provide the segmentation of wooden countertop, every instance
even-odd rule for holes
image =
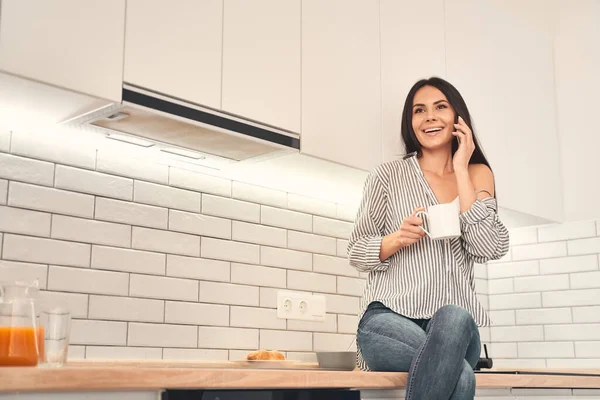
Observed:
[[[226,362],[216,363],[152,361],[135,361],[113,362],[77,362],[61,368],[20,367],[0,368],[0,391],[51,391],[72,390],[83,391],[106,390],[159,390],[167,388],[176,389],[239,389],[322,388],[391,389],[405,388],[407,373],[381,373],[353,371],[336,371],[320,370],[313,364],[302,364],[303,369],[279,369],[275,370],[238,368],[235,364]],[[536,370],[545,375],[517,374],[504,374],[488,372],[477,374],[477,387],[482,388],[504,388],[508,387],[531,388],[600,388],[600,370]],[[552,372],[572,373],[568,376],[551,375]]]

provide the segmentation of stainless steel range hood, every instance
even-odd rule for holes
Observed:
[[[104,130],[108,133],[117,133],[146,139],[156,142],[213,155],[237,161],[285,152],[298,152],[300,148],[300,138],[298,134],[276,128],[214,110],[128,84],[124,84],[122,102],[111,104],[64,122],[69,125],[89,125]]]

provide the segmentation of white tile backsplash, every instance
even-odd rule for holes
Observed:
[[[136,347],[108,346],[86,346],[86,358],[93,360],[154,360],[162,358],[162,348]]]
[[[288,193],[288,207],[289,209],[311,214],[332,218],[336,218],[337,214],[337,209],[336,204],[295,194]]]
[[[200,360],[205,361],[227,361],[229,354],[228,350],[208,349],[188,349],[166,348],[163,351],[163,360],[179,360],[196,361]]]
[[[237,305],[255,306],[259,306],[259,288],[255,286],[249,286],[225,283],[211,282],[206,282],[200,281],[200,292],[199,301],[209,303]]]
[[[155,324],[130,322],[127,334],[127,342],[128,346],[168,347],[191,348],[197,348],[198,340],[197,334],[198,327],[185,325]]]
[[[525,228],[520,228],[514,229],[510,231],[510,242],[511,246],[538,243],[538,229],[534,227],[527,227]]]
[[[347,240],[339,239],[337,239],[336,242],[337,245],[336,254],[338,257],[347,258],[347,250],[348,244],[349,244]]]
[[[586,255],[582,256],[575,256],[540,260],[540,274],[554,274],[574,272],[578,272],[598,270],[598,260],[596,255]]]
[[[187,190],[180,189],[167,186],[140,181],[135,180],[134,189],[134,201],[140,203],[181,210],[196,212],[200,212],[201,206],[201,194]]]
[[[50,237],[51,216],[50,214],[10,207],[0,206],[0,231],[34,236]]]
[[[10,149],[11,136],[12,132],[3,128],[1,129],[0,130],[0,151],[8,153]]]
[[[331,236],[342,239],[349,239],[353,226],[353,224],[348,222],[332,219],[315,216],[313,218],[313,233],[327,236]]]
[[[303,213],[266,206],[261,206],[261,224],[265,225],[306,232],[312,232],[313,226],[313,220],[311,215]]]
[[[600,323],[600,305],[596,306],[572,307],[573,317],[573,323],[593,323],[595,322]]]
[[[236,241],[259,244],[277,247],[286,247],[287,241],[287,231],[284,229],[259,225],[237,221],[232,221],[232,239]]]
[[[55,187],[75,192],[85,193],[114,198],[131,201],[133,198],[133,180],[112,175],[59,165],[56,168]]]
[[[232,235],[232,220],[195,213],[173,210],[169,210],[169,230],[182,232],[205,236],[228,239],[231,239]]]
[[[286,330],[286,319],[277,319],[277,311],[273,309],[257,308],[243,307],[231,306],[231,314],[230,325],[233,327],[260,328]]]
[[[298,251],[273,247],[261,246],[260,249],[260,263],[266,266],[270,266],[288,269],[311,271],[313,267],[313,259],[312,254]]]
[[[313,268],[315,272],[318,272],[335,275],[339,275],[351,277],[358,277],[359,275],[358,271],[350,265],[347,258],[326,256],[324,255],[314,254],[313,259]]]
[[[571,290],[542,293],[542,301],[544,307],[553,307],[576,306],[589,306],[598,304],[598,300],[600,297],[600,289],[583,289],[579,290]]]
[[[202,195],[202,212],[205,214],[237,220],[255,223],[260,223],[260,205],[248,202],[227,198],[209,195]]]
[[[56,266],[50,265],[48,275],[48,290],[81,293],[89,293],[124,296],[128,295],[129,289],[129,274],[117,272],[104,271]]]
[[[166,301],[165,310],[165,317],[164,321],[167,323],[178,324],[202,325],[217,326],[225,326],[229,325],[230,314],[229,307],[222,305],[175,301]]]
[[[551,243],[546,243],[536,244],[517,246],[512,248],[512,257],[513,261],[539,259],[561,257],[567,255],[567,242],[553,242]]]
[[[0,179],[0,205],[6,205],[8,200],[8,182],[9,181]]]
[[[540,308],[542,305],[542,301],[540,293],[527,293],[523,294],[507,294],[490,296],[489,303],[490,301],[490,310],[522,309],[529,308]]]
[[[203,237],[202,240],[201,253],[201,257],[213,259],[219,259],[227,261],[247,263],[256,264],[260,264],[260,250],[258,245],[231,241]]]
[[[137,158],[129,157],[119,154],[107,149],[101,149],[97,154],[96,171],[148,181],[155,182],[162,184],[168,184],[168,166]]]
[[[494,263],[488,265],[488,279],[509,278],[520,276],[527,276],[538,275],[540,270],[538,260],[534,260],[530,261],[513,262],[503,263]]]
[[[518,353],[520,358],[571,358],[575,356],[574,346],[573,342],[520,342],[518,345]]]
[[[127,225],[85,219],[74,217],[59,215],[53,215],[52,220],[51,238],[58,239],[119,247],[131,247],[131,226]]]
[[[287,270],[287,288],[294,290],[301,290],[325,293],[336,293],[336,277],[331,275],[326,275],[308,272]]]
[[[232,263],[231,268],[231,282],[241,284],[258,286],[277,287],[286,288],[286,270],[278,268],[267,267],[245,264]]]
[[[351,278],[339,276],[337,278],[337,293],[342,294],[355,296],[359,297],[363,295],[363,291],[365,286],[365,279]]]
[[[337,255],[337,244],[335,238],[328,237],[312,234],[292,231],[288,231],[288,248],[308,252],[331,255]]]
[[[45,186],[53,186],[54,180],[54,164],[47,162],[1,153],[0,154],[0,178],[4,178],[10,180],[25,182]]]
[[[353,342],[355,338],[355,335],[342,334],[314,333],[314,350],[318,352],[319,351],[342,351],[355,350],[357,346]]]
[[[248,352],[262,347],[285,351],[288,357],[316,361],[314,350],[346,350],[352,343],[358,322],[359,300],[367,273],[359,273],[347,263],[346,249],[357,205],[338,204],[171,166],[103,150],[96,154],[96,148],[83,142],[47,140],[30,135],[13,136],[13,154],[0,154],[0,273],[4,279],[40,279],[41,299],[45,307],[61,306],[70,309],[74,319],[74,342],[70,359],[89,358],[212,360],[243,359]],[[505,258],[475,267],[476,284],[482,304],[491,309],[492,328],[480,328],[482,341],[489,344],[495,367],[596,366],[600,363],[598,328],[600,321],[599,252],[600,221],[584,221],[511,230],[511,248]],[[327,317],[324,323],[277,319],[277,291],[293,290],[308,294],[321,292],[326,298]],[[7,150],[10,135],[0,133],[0,151]]]
[[[287,325],[287,329],[296,331],[319,332],[338,332],[337,314],[326,314],[325,322],[315,321],[293,320],[288,320]]]
[[[121,248],[117,248],[95,245],[92,246],[91,267],[96,269],[100,269],[156,275],[165,275],[165,269],[166,255],[158,253]]]
[[[129,295],[135,297],[140,297],[188,301],[198,301],[198,296],[199,286],[198,281],[187,279],[146,275],[131,274],[130,281]]]
[[[313,351],[313,333],[309,332],[286,331],[280,330],[272,330],[260,329],[260,348],[265,349],[284,351]]]
[[[8,205],[23,208],[88,218],[93,218],[94,214],[94,196],[52,188],[16,182],[11,182],[9,190]],[[0,199],[3,199],[2,190],[2,181],[0,181]]]
[[[132,232],[132,248],[136,249],[175,254],[187,255],[196,257],[200,255],[200,237],[198,236],[187,234],[140,227],[133,227]]]
[[[235,181],[232,184],[232,197],[236,199],[274,207],[283,208],[287,207],[287,194],[282,191],[267,188]]]
[[[571,255],[594,254],[600,253],[600,237],[591,238],[574,240],[568,240],[568,254]]]
[[[123,322],[84,320],[71,320],[70,343],[78,345],[106,345],[125,346],[127,343],[127,323]]]
[[[520,277],[514,278],[514,288],[515,292],[544,292],[549,291],[564,290],[569,288],[569,274],[562,274],[560,275],[548,275],[532,277]]]
[[[168,211],[167,209],[124,201],[98,197],[96,199],[94,219],[126,224],[161,229],[167,229],[168,217]]]
[[[579,289],[596,288],[600,288],[600,270],[595,272],[591,272],[577,273],[570,274],[570,284],[571,289]]]
[[[86,294],[44,291],[40,291],[39,296],[39,304],[38,304],[40,311],[49,310],[56,308],[60,308],[67,309],[70,313],[72,318],[79,319],[84,319],[88,317],[88,312],[89,296]]]
[[[55,137],[55,132],[45,132],[41,135],[33,132],[28,132],[21,131],[12,133],[11,148],[11,154],[47,161],[89,169],[94,169],[96,162],[96,149],[92,147],[81,146],[80,141],[75,140],[71,137]]]
[[[142,322],[164,322],[164,316],[165,304],[163,300],[141,299],[137,298],[106,296],[90,295],[89,302],[89,318],[99,320],[137,321]]]
[[[169,254],[167,257],[167,270],[166,275],[176,277],[204,280],[230,282],[230,263],[224,261],[182,256]]]
[[[596,236],[595,226],[594,221],[579,221],[575,222],[571,222],[545,226],[538,229],[540,242],[560,241],[565,240],[591,237]]]
[[[39,284],[42,289],[47,288],[47,281],[48,267],[47,265],[0,260],[0,272],[3,281],[18,281],[16,280],[28,281],[39,280]]]
[[[229,349],[242,349],[255,350],[259,348],[259,330],[257,329],[236,328],[222,327],[208,327],[202,326],[198,328],[198,343],[200,347],[206,348]]]
[[[8,234],[5,233],[2,257],[7,260],[11,260],[38,263],[56,264],[69,266],[84,267],[89,267],[90,261],[91,246],[87,244],[64,241],[58,240]]]
[[[231,197],[231,182],[230,180],[217,177],[177,168],[171,167],[169,184],[172,186],[188,189],[199,192],[213,194],[226,197]]]
[[[545,308],[543,309],[533,309],[515,310],[516,314],[516,325],[531,325],[533,324],[538,325],[549,324],[572,323],[572,314],[570,308]]]

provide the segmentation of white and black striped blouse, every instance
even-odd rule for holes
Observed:
[[[365,184],[363,197],[349,242],[348,253],[350,264],[360,271],[369,272],[360,305],[359,320],[371,302],[379,301],[392,310],[409,318],[429,318],[444,305],[453,304],[463,307],[471,313],[478,326],[489,325],[489,317],[477,299],[475,291],[473,265],[502,257],[509,251],[509,232],[498,218],[496,200],[490,197],[476,200],[470,209],[460,215],[462,237],[443,240],[432,240],[426,236],[416,243],[399,251],[382,263],[379,259],[382,237],[398,230],[404,218],[411,215],[415,208],[438,204],[436,197],[424,176],[414,152],[401,159],[382,164],[369,174]],[[358,348],[359,367],[364,370],[368,369]]]

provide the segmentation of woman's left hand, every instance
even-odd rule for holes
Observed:
[[[453,157],[453,166],[455,171],[460,169],[464,170],[468,169],[470,159],[475,149],[472,131],[461,117],[459,116],[457,124],[454,124],[456,131],[451,133],[458,138],[459,146]]]

